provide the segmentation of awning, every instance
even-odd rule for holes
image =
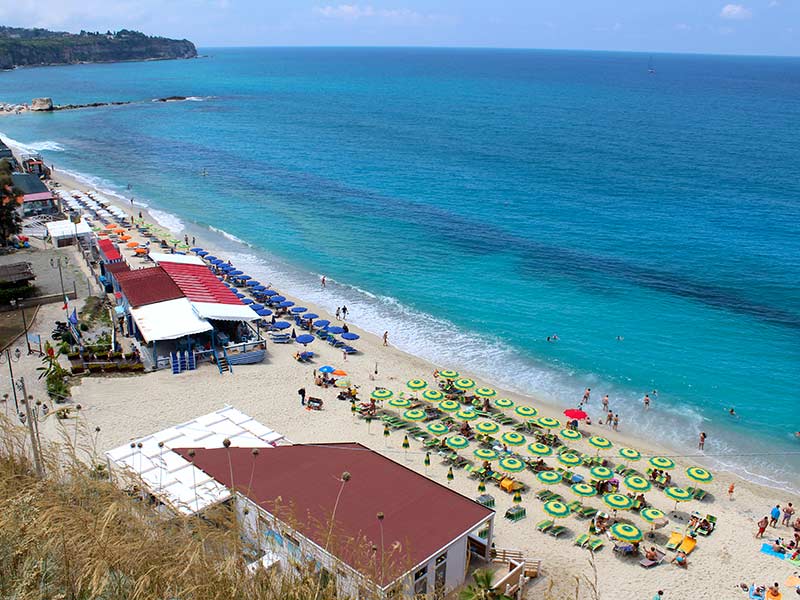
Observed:
[[[202,259],[196,256],[181,254],[160,253],[150,252],[149,257],[158,264],[165,263],[188,264],[206,266]]]
[[[81,237],[91,235],[91,230],[87,222],[83,220],[76,224],[69,220],[55,221],[47,222],[46,226],[49,236],[53,239],[71,238],[76,236]]]
[[[240,304],[207,303],[203,302],[192,302],[192,305],[199,316],[206,319],[226,321],[253,321],[260,318],[256,313],[247,306]]]
[[[191,304],[185,297],[156,303],[131,309],[131,315],[146,342],[175,339],[212,330],[212,325],[198,316]]]

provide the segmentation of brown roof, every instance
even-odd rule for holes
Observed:
[[[31,262],[19,262],[0,266],[0,282],[4,282],[9,283],[23,281],[28,281],[35,278],[35,274],[33,272]]]
[[[106,272],[108,273],[117,274],[122,272],[126,272],[131,270],[128,264],[124,262],[118,262],[116,263],[109,263],[104,266]]]
[[[375,582],[385,587],[477,526],[494,512],[471,500],[357,443],[284,446],[263,450],[255,457],[250,448],[194,449],[195,455],[192,460],[186,448],[174,450],[224,485],[233,487],[302,534]],[[340,480],[343,472],[350,472],[350,479],[342,489],[335,515],[335,524],[329,543],[330,519],[342,485]],[[383,513],[383,560],[380,562],[381,531],[377,513]],[[379,566],[383,562],[383,577]]]
[[[161,267],[148,268],[116,273],[115,276],[123,295],[132,307],[136,307],[184,297],[183,293],[175,283]]]

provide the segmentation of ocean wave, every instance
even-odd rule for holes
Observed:
[[[109,196],[119,202],[123,202],[127,205],[130,204],[130,197],[124,195],[124,190],[123,190],[110,181],[101,177],[87,174],[77,171],[61,168],[59,170],[64,173],[83,184],[95,190],[99,193],[105,196]],[[134,200],[133,204],[138,207],[147,208],[149,204],[140,200]]]
[[[56,141],[49,140],[25,143],[12,138],[0,131],[0,138],[10,147],[25,153],[36,153],[44,151],[60,152],[64,151],[64,147]]]
[[[229,240],[247,247],[251,247],[251,244],[250,244],[238,237],[219,228],[209,225],[208,229],[224,237]]]
[[[182,232],[185,228],[184,222],[177,216],[171,213],[151,208],[148,211],[151,216],[158,222],[158,224],[174,233]]]

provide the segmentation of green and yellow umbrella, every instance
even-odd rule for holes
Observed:
[[[565,465],[570,466],[576,466],[582,464],[582,459],[578,456],[574,454],[570,453],[564,453],[558,456],[558,461]]]
[[[483,387],[484,388],[477,388],[474,392],[475,395],[484,398],[491,398],[496,397],[497,393],[495,389]]]
[[[631,490],[637,492],[644,492],[649,491],[652,487],[651,482],[643,477],[636,475],[632,475],[625,478],[624,481],[625,486]]]
[[[649,462],[650,465],[655,468],[665,470],[670,470],[675,468],[675,463],[670,459],[665,457],[658,456],[650,458]]]
[[[475,429],[479,432],[485,434],[491,434],[496,433],[499,429],[499,425],[491,421],[482,421],[475,426]]]
[[[634,505],[634,500],[622,494],[614,493],[610,493],[603,496],[603,501],[606,505],[615,510],[628,510]]]
[[[371,398],[378,400],[387,400],[393,396],[393,391],[383,388],[374,390],[371,394]]]
[[[465,448],[469,445],[469,441],[465,437],[458,435],[447,438],[446,443],[447,446],[453,449],[461,449]]]
[[[427,400],[437,402],[441,400],[445,397],[443,393],[437,390],[427,390],[422,393],[422,397]]]
[[[406,385],[409,389],[416,391],[426,388],[428,384],[425,380],[419,379],[412,379],[407,382]]]
[[[407,435],[405,435],[402,444],[402,446],[404,450],[407,450],[410,446],[409,440]]]
[[[516,490],[514,493],[513,498],[513,502],[514,504],[518,504],[522,502],[521,494],[520,490]]]
[[[608,480],[613,478],[614,474],[609,468],[602,466],[596,466],[590,470],[590,474],[594,479],[599,480]]]
[[[525,463],[518,459],[514,457],[505,457],[499,461],[499,467],[503,470],[507,472],[516,473],[522,471],[525,467]]]
[[[551,447],[544,444],[537,442],[535,442],[528,445],[527,448],[530,453],[536,456],[549,456],[553,451]]]
[[[520,405],[515,408],[515,413],[523,417],[527,418],[531,418],[537,416],[538,412],[535,408],[528,406]]]
[[[695,481],[704,483],[709,482],[713,480],[713,475],[707,470],[697,466],[693,466],[686,469],[686,473],[689,478]]]
[[[628,523],[618,522],[611,526],[610,531],[611,535],[621,541],[632,542],[637,542],[642,540],[643,536],[642,532],[636,527]]]
[[[626,448],[619,448],[618,454],[627,461],[635,461],[640,460],[641,456],[640,452],[632,448]]]
[[[383,435],[384,437],[388,437],[390,436],[390,432],[388,424],[385,424],[384,426]]]
[[[660,519],[665,518],[665,513],[657,509],[653,508],[644,508],[640,510],[639,515],[646,521],[651,523],[655,521]]]
[[[514,406],[514,402],[509,399],[505,398],[500,398],[493,401],[494,406],[502,409],[506,409]]]
[[[479,448],[474,451],[474,456],[482,460],[496,460],[498,457],[498,453],[494,450],[483,448]]]
[[[507,444],[513,446],[517,446],[522,445],[526,442],[526,438],[522,435],[517,432],[507,432],[502,435],[501,440]]]
[[[480,480],[478,486],[478,492],[482,494],[483,493],[486,491],[486,486],[484,481],[482,480]]]
[[[543,506],[545,513],[552,517],[557,518],[564,518],[570,515],[570,510],[568,506],[561,502],[556,500],[552,500],[545,503]]]
[[[474,410],[470,409],[461,409],[455,414],[455,418],[462,421],[471,421],[476,419],[480,416]]]
[[[678,487],[669,487],[664,490],[665,495],[669,498],[678,502],[684,502],[688,501],[692,499],[692,494],[688,491],[682,488]]]
[[[471,389],[476,386],[474,380],[466,378],[461,378],[454,381],[453,386],[460,390],[467,390]]]
[[[561,482],[562,478],[560,474],[554,471],[542,471],[537,474],[537,479],[541,482],[545,484],[550,485],[555,484]]]
[[[555,429],[561,427],[561,422],[557,419],[549,417],[541,417],[536,420],[537,424],[542,427],[548,429]]]
[[[448,412],[455,412],[461,409],[461,404],[453,400],[445,400],[440,402],[438,406],[441,411]]]
[[[397,408],[406,408],[411,406],[411,402],[407,399],[397,397],[399,398],[392,398],[388,403],[389,406]]]
[[[443,370],[439,371],[439,376],[445,379],[452,380],[453,380],[459,377],[459,373],[457,371],[451,370]]]
[[[454,478],[452,467],[451,466],[448,470],[447,477],[448,482],[451,482]]]
[[[559,433],[560,436],[566,439],[575,441],[579,440],[583,437],[581,433],[575,430],[571,429],[562,429]]]
[[[592,446],[598,449],[607,449],[612,447],[612,443],[607,439],[600,436],[594,436],[588,439],[588,443]]]
[[[450,429],[442,423],[436,422],[437,423],[432,423],[427,426],[427,430],[431,433],[437,436],[447,433]]]
[[[430,457],[430,452],[426,452],[425,454],[424,461],[424,465],[426,468],[430,466],[431,462]]]
[[[584,497],[590,497],[596,495],[596,489],[592,486],[585,483],[576,483],[570,487],[572,492],[579,496]]]
[[[404,412],[403,415],[403,419],[408,421],[415,422],[424,421],[427,417],[426,411],[419,409],[412,409]]]

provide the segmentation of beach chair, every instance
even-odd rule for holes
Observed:
[[[588,544],[588,548],[593,552],[600,550],[604,545],[604,541],[600,538],[593,538]]]
[[[697,540],[690,536],[686,536],[681,544],[677,550],[684,552],[687,556],[695,549],[697,544]]]
[[[677,531],[673,531],[666,545],[666,549],[670,551],[676,551],[681,544],[684,540],[684,536],[683,532]]]
[[[687,490],[690,494],[691,493],[693,498],[700,501],[704,500],[708,493],[704,490],[700,488],[688,487]]]
[[[568,531],[568,528],[564,526],[558,525],[560,526],[555,526],[550,529],[547,533],[553,537],[557,537],[564,533]]]
[[[507,510],[504,516],[512,522],[516,522],[525,518],[526,516],[526,509],[523,507],[518,505],[512,507]]]
[[[710,529],[696,529],[697,533],[701,535],[706,536],[710,535],[710,533],[714,531],[717,522],[717,518],[713,515],[707,513],[705,519],[710,525]]]
[[[592,518],[598,513],[597,509],[587,506],[585,506],[576,513],[583,518]]]
[[[588,544],[591,538],[591,536],[587,533],[588,534],[583,534],[579,536],[579,537],[575,539],[574,544],[575,545],[582,548]]]
[[[536,497],[541,501],[545,502],[549,500],[549,499],[556,494],[547,488],[536,493]]]
[[[576,500],[567,505],[569,509],[570,508],[571,512],[575,512],[579,511],[583,507],[580,501]]]
[[[662,563],[666,555],[662,552],[656,549],[657,558],[654,560],[649,560],[646,558],[642,559],[639,563],[643,568],[651,568],[656,566]]]
[[[541,532],[545,533],[551,529],[554,525],[554,522],[551,520],[545,520],[540,522],[536,525],[536,529]]]

